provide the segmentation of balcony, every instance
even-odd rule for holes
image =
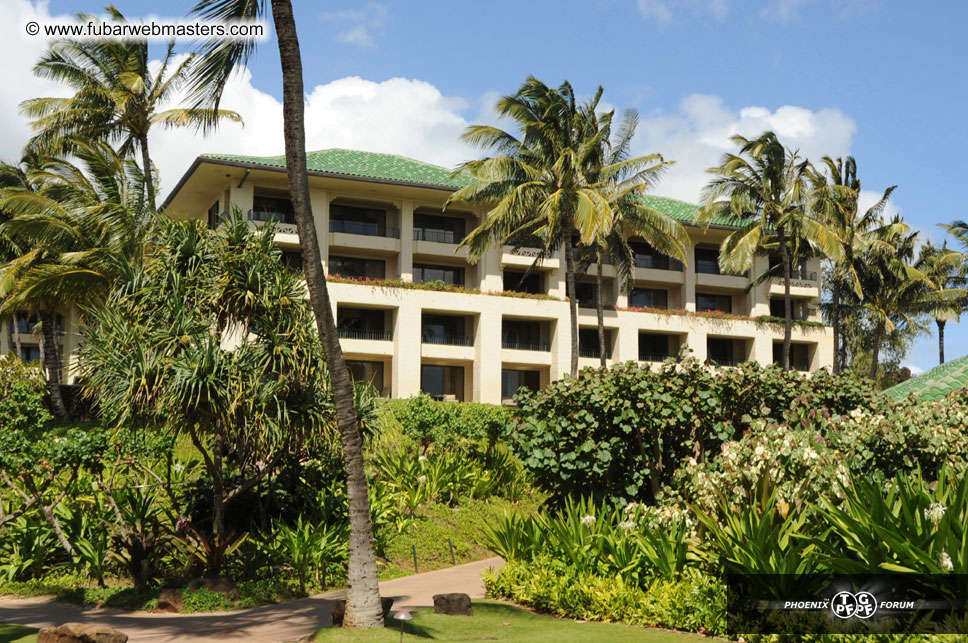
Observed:
[[[599,348],[586,347],[588,348],[579,348],[579,357],[586,358],[592,358],[599,359],[601,354]],[[612,351],[608,348],[606,348],[605,355],[605,359],[610,359]]]
[[[271,221],[280,224],[295,225],[295,217],[293,213],[288,211],[275,211],[256,209],[252,209],[248,211],[248,219],[252,221],[263,222],[267,222]]]
[[[368,330],[348,329],[338,329],[338,337],[341,339],[352,339],[378,341],[392,341],[392,331],[388,330]]]
[[[675,357],[666,353],[639,353],[639,361],[652,362],[657,362],[661,363],[668,359]]]
[[[540,351],[545,352],[550,351],[550,344],[546,342],[538,342],[534,343],[515,341],[507,339],[502,339],[502,349],[533,351]]]
[[[639,254],[635,254],[634,259],[634,267],[638,268],[669,271],[682,272],[684,268],[681,262],[662,255]]]
[[[335,219],[330,221],[329,227],[329,231],[333,233],[340,233],[397,239],[401,237],[399,228],[389,227],[378,223]]]
[[[413,239],[416,241],[425,241],[455,245],[461,242],[463,237],[454,231],[422,228],[414,228],[413,233]]]
[[[728,358],[723,358],[717,359],[709,356],[708,361],[715,365],[722,367],[738,367],[744,360],[739,360]]]

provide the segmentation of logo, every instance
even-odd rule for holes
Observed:
[[[855,594],[847,591],[842,591],[835,595],[831,603],[831,609],[835,616],[842,619],[847,619],[853,617],[864,619],[871,617],[875,612],[877,608],[876,598],[871,593],[864,591],[859,592]]]

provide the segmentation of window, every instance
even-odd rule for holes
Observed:
[[[661,362],[672,355],[671,346],[671,337],[664,335],[645,333],[639,335],[639,361]]]
[[[40,351],[39,347],[33,346],[22,346],[21,349],[20,359],[24,362],[40,361]]]
[[[736,366],[739,362],[734,359],[734,341],[730,339],[714,338],[707,338],[707,359],[722,366]]]
[[[15,316],[16,331],[22,335],[33,335],[40,320],[39,315],[20,311]],[[54,327],[55,333],[62,334],[64,325],[62,314],[56,314],[54,318]],[[14,330],[14,325],[12,322],[11,327],[11,337]]]
[[[719,311],[727,313],[732,313],[732,297],[728,295],[701,293],[696,293],[696,308],[698,312],[709,311]]]
[[[580,307],[593,308],[597,308],[597,285],[592,282],[580,282],[575,284],[577,300]]]
[[[543,275],[539,272],[527,272],[505,271],[503,274],[503,290],[510,291],[537,294],[544,294],[543,281]]]
[[[540,388],[540,375],[539,371],[522,370],[502,369],[502,399],[511,399],[522,388],[526,388],[536,391]]]
[[[597,328],[584,328],[579,330],[579,354],[581,357],[600,358],[600,348]],[[605,330],[605,357],[610,358],[611,356],[609,331]]]
[[[367,259],[338,256],[329,256],[329,275],[336,275],[352,279],[385,279],[385,261],[381,260]]]
[[[708,274],[721,274],[719,268],[719,249],[696,247],[695,252],[696,272]]]
[[[384,386],[384,365],[382,362],[349,360],[345,361],[353,381],[365,381],[369,382],[376,388],[377,392],[382,394]]]
[[[464,286],[464,268],[437,265],[423,264],[414,264],[413,269],[414,282],[423,283],[441,281],[454,286]]]
[[[423,343],[468,346],[473,344],[472,339],[465,336],[465,318],[458,316],[425,314],[422,318],[422,339]]]
[[[295,224],[295,220],[291,201],[287,198],[255,195],[253,199],[253,208],[250,212],[250,220],[257,221],[273,221],[286,224]]]
[[[668,309],[668,293],[666,290],[654,289],[634,288],[629,292],[628,303],[629,307],[648,308],[655,308]]]
[[[220,218],[219,209],[219,202],[216,200],[209,209],[207,213],[207,224],[210,229],[214,229],[218,226]]]
[[[549,345],[541,340],[541,323],[537,322],[517,320],[503,320],[502,325],[502,347],[510,349],[550,351]]]
[[[335,204],[330,206],[330,231],[353,234],[372,236],[381,236],[398,237],[399,233],[394,229],[388,229],[386,225],[387,214],[385,210],[372,208]]]
[[[381,309],[362,309],[338,307],[337,314],[337,330],[340,338],[361,339],[388,341],[392,339],[392,332],[386,330],[385,325],[386,311]]]
[[[465,238],[465,221],[461,218],[415,213],[414,218],[414,239],[419,240],[452,244],[457,244]]]
[[[790,367],[798,371],[809,371],[810,367],[809,346],[805,344],[791,344],[790,349]],[[783,355],[782,351],[783,347],[783,343],[773,343],[773,360],[774,364],[782,365],[783,359]]]
[[[793,320],[802,320],[806,319],[806,307],[805,302],[791,299],[791,314]],[[770,315],[774,317],[785,318],[784,298],[770,298]]]
[[[463,401],[464,397],[464,368],[459,366],[429,365],[421,365],[421,390],[437,400],[449,399]]]

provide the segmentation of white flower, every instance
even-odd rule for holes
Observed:
[[[941,503],[932,503],[928,508],[924,510],[925,519],[937,524],[941,521],[945,513],[946,509]]]
[[[417,477],[416,481],[417,481],[418,485],[422,485],[426,483],[428,478],[424,475],[422,475]]]
[[[596,520],[594,516],[590,515],[584,515],[580,521],[582,525],[589,526],[594,524]]]
[[[815,459],[819,457],[817,452],[811,448],[807,448],[804,453],[806,459]]]
[[[754,455],[758,457],[763,457],[764,454],[766,450],[765,449],[762,445],[758,445],[754,450]]]
[[[176,463],[175,463],[173,467],[176,472],[179,473],[183,472],[185,468],[184,464],[180,462]]]
[[[854,409],[850,412],[850,416],[855,419],[860,419],[865,415],[865,411],[859,407]]]
[[[939,566],[944,573],[949,573],[953,571],[954,567],[952,560],[948,553],[944,551],[939,554],[938,562]]]
[[[639,507],[638,503],[634,502],[632,502],[627,505],[626,506],[624,510],[626,513],[630,513],[634,511]]]
[[[636,523],[633,521],[624,521],[618,524],[618,526],[621,529],[626,533],[636,528]]]
[[[425,455],[421,455],[418,457],[418,461],[422,462],[427,460],[427,458]]]

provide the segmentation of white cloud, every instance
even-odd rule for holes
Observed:
[[[664,26],[671,22],[678,16],[680,11],[685,12],[694,17],[711,17],[717,20],[722,20],[727,16],[729,9],[727,0],[638,0],[638,10],[645,20],[653,20],[660,25]]]
[[[768,130],[773,130],[784,144],[810,159],[819,160],[824,154],[834,157],[846,155],[849,151],[855,129],[854,121],[837,109],[812,110],[794,106],[782,106],[772,111],[767,107],[750,106],[735,110],[726,105],[720,97],[693,93],[682,101],[677,112],[672,114],[656,113],[642,116],[638,134],[633,144],[637,153],[661,153],[666,159],[678,162],[664,177],[655,192],[690,202],[697,202],[702,188],[706,185],[710,177],[705,170],[718,164],[723,153],[738,150],[730,138],[737,134],[752,138]]]
[[[767,19],[773,19],[782,22],[793,22],[801,19],[800,10],[810,5],[820,4],[822,0],[767,0],[766,4],[760,11],[760,16]],[[827,0],[826,3],[837,18],[844,19],[857,18],[875,11],[879,8],[879,0]]]
[[[39,3],[36,8],[26,0],[4,0],[0,10],[0,60],[4,61],[0,68],[0,138],[0,159],[10,162],[19,161],[21,148],[32,133],[26,120],[18,116],[18,104],[29,98],[44,96],[65,96],[70,94],[62,85],[36,77],[32,71],[32,66],[47,48],[47,40],[41,36],[29,37],[25,29],[28,22],[35,21],[43,25],[52,19],[45,3]],[[65,22],[73,17],[66,15],[58,15],[53,18]]]
[[[919,375],[925,372],[925,369],[921,368],[916,365],[912,363],[906,363],[901,366],[909,369],[912,377]]]
[[[376,45],[375,38],[382,35],[389,16],[389,8],[382,3],[370,2],[358,8],[340,10],[322,13],[323,20],[352,25],[337,34],[337,39],[341,42],[366,47],[372,47]]]

